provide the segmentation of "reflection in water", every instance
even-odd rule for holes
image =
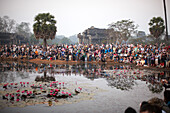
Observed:
[[[132,86],[135,84],[134,79],[132,76],[119,76],[121,75],[117,76],[113,78],[109,78],[107,79],[108,83],[108,85],[112,87],[116,87],[117,89],[126,90],[132,89]]]
[[[44,76],[36,76],[35,81],[38,82],[46,82],[55,81],[55,77],[53,76],[48,76],[46,71],[44,71]]]
[[[0,65],[0,72],[1,78],[0,83],[7,82],[13,82],[17,76],[23,78],[21,79],[28,78],[30,73],[32,73],[36,75],[36,73],[44,73],[45,76],[37,76],[35,80],[36,81],[41,81],[46,82],[51,81],[55,81],[55,79],[54,75],[59,74],[63,75],[64,76],[70,76],[74,74],[75,76],[79,75],[80,76],[84,76],[87,78],[92,80],[100,78],[105,78],[107,81],[109,86],[114,87],[118,88],[116,89],[127,90],[132,89],[135,84],[136,84],[136,80],[146,81],[146,84],[148,84],[148,89],[154,93],[158,93],[162,91],[163,90],[162,85],[160,82],[162,78],[166,78],[170,76],[170,72],[167,71],[163,72],[147,70],[143,69],[144,70],[138,69],[134,69],[129,65],[111,65],[101,64],[103,65],[87,63],[79,65],[77,64],[72,65],[64,64],[62,65],[44,64],[39,65],[31,63],[15,63],[17,62],[9,63],[8,62],[4,64],[2,62]]]
[[[80,87],[69,87],[73,85],[68,85],[67,86],[65,82],[58,81],[54,81],[52,82],[32,82],[34,83],[27,82],[13,83],[9,83],[3,84],[3,89],[5,90],[1,90],[0,95],[4,98],[0,99],[0,109],[5,107],[9,106],[9,107],[14,105],[18,107],[20,106],[20,103],[22,103],[22,106],[27,106],[28,104],[31,105],[48,103],[49,106],[52,106],[52,103],[58,104],[56,103],[60,100],[57,99],[66,99],[67,97],[67,101],[70,101],[73,96],[77,96],[79,92],[81,95],[81,92],[82,88]],[[88,93],[86,91],[86,97]],[[69,84],[71,84],[68,82],[67,84]]]
[[[149,90],[153,92],[154,93],[159,93],[163,91],[163,86],[159,83],[157,84],[149,84],[148,86]]]

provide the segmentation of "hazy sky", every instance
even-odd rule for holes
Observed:
[[[72,35],[77,34],[92,26],[100,28],[108,28],[108,24],[124,19],[130,19],[134,21],[135,23],[139,25],[138,31],[139,30],[141,30],[147,32],[145,33],[149,33],[148,27],[149,29],[148,23],[151,18],[155,16],[160,16],[164,19],[163,0],[0,0],[0,15],[1,17],[5,15],[6,15],[13,19],[18,23],[23,22],[29,22],[32,28],[32,26],[34,22],[34,17],[39,13],[45,13],[49,12],[50,14],[54,15],[56,20],[57,20],[57,35],[63,35],[68,36]],[[166,0],[167,6],[168,21],[169,35],[170,33],[170,0]]]

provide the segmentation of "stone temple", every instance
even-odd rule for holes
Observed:
[[[79,39],[79,43],[82,44],[101,44],[114,43],[115,41],[115,33],[113,29],[102,29],[96,28],[92,26],[92,27],[89,28],[85,30],[82,34],[80,32],[77,36]]]

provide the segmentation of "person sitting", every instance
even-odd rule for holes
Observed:
[[[140,62],[140,65],[143,66],[144,66],[145,62],[144,58],[142,58]]]

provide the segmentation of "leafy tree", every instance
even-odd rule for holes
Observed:
[[[31,36],[31,32],[29,26],[30,24],[26,22],[21,22],[21,23],[16,25],[15,33],[17,33],[17,34],[22,36],[26,39],[29,39]]]
[[[9,33],[15,32],[14,31],[14,30],[16,22],[12,19],[11,20],[8,16],[4,16],[1,18],[0,16],[0,32]]]
[[[61,39],[61,43],[64,44],[71,44],[72,43],[70,39],[65,37]]]
[[[114,30],[114,32],[116,36],[116,38],[120,40],[120,41],[125,40],[126,41],[130,38],[133,33],[135,33],[138,26],[134,24],[134,21],[128,20],[122,20],[120,21],[115,22],[117,23],[112,22],[114,23],[109,24],[109,28],[115,29]]]
[[[36,22],[33,24],[33,28],[34,34],[37,39],[43,39],[44,45],[43,44],[44,50],[46,50],[47,43],[47,39],[54,39],[55,37],[55,35],[57,31],[57,27],[55,26],[56,22],[56,20],[54,20],[54,16],[50,15],[50,13],[43,13],[39,14],[36,16],[34,21]]]
[[[158,40],[158,39],[163,33],[165,28],[164,24],[164,20],[160,17],[154,17],[150,20],[149,25],[150,26],[149,30],[152,36],[153,35],[156,39],[157,42]]]

